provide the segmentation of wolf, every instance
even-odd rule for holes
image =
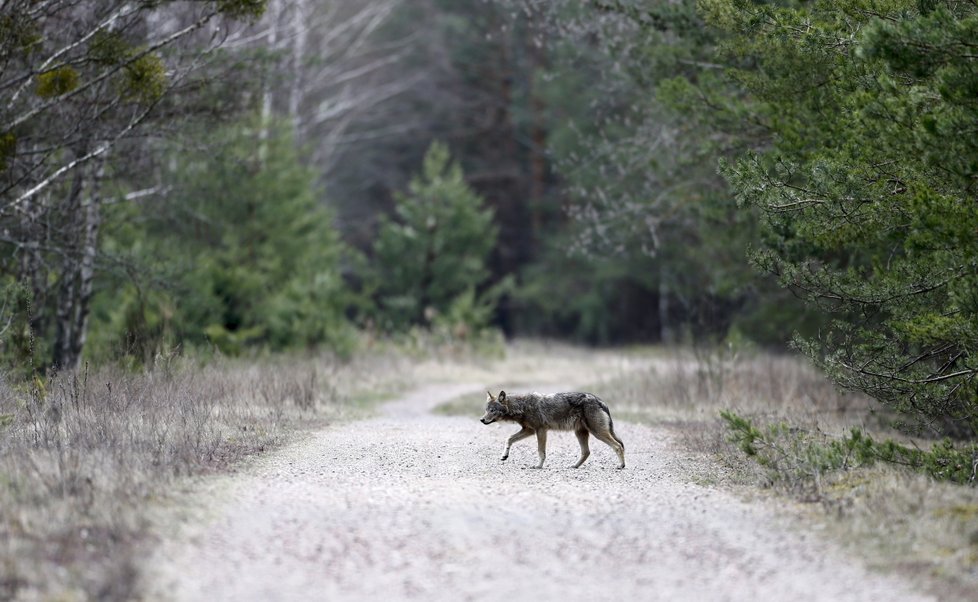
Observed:
[[[508,457],[512,444],[536,434],[538,445],[539,464],[533,468],[542,469],[546,456],[547,430],[571,430],[575,432],[581,448],[581,455],[574,468],[580,467],[590,455],[588,440],[590,433],[611,447],[620,459],[619,470],[625,467],[624,444],[614,431],[612,418],[606,404],[594,394],[579,392],[571,392],[546,395],[538,393],[509,396],[503,390],[495,397],[487,390],[488,397],[485,414],[481,419],[482,423],[488,425],[498,420],[516,422],[521,426],[521,430],[509,437],[501,460],[505,461]]]

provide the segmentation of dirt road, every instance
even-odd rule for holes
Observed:
[[[508,600],[561,600],[827,600],[928,600],[898,578],[872,573],[815,536],[790,532],[768,507],[743,502],[722,490],[690,484],[675,444],[665,432],[617,421],[616,430],[626,445],[627,469],[616,470],[612,450],[592,440],[592,456],[580,470],[569,469],[577,457],[577,443],[571,433],[551,435],[545,470],[526,469],[537,460],[533,439],[517,443],[506,463],[498,460],[512,425],[483,426],[476,420],[431,415],[430,408],[475,387],[441,384],[386,405],[378,417],[325,430],[298,444],[262,459],[254,467],[195,498],[203,510],[161,546],[146,576],[145,590],[150,600]]]

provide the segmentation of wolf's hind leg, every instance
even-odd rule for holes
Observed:
[[[624,453],[624,446],[618,441],[616,437],[611,434],[610,430],[598,430],[592,431],[596,438],[602,441],[611,447],[619,457],[620,462],[619,469],[623,469],[625,466]]]
[[[533,468],[542,469],[546,457],[546,453],[547,431],[544,429],[540,429],[536,431],[538,443],[538,453],[540,460],[539,464]]]
[[[532,428],[522,427],[520,431],[511,436],[507,441],[506,447],[503,455],[500,461],[505,461],[508,457],[512,444],[526,438],[531,436],[535,432]]]

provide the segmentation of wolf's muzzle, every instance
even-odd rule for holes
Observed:
[[[490,424],[494,421],[491,420],[487,421],[487,420],[483,418],[479,421],[486,425]]]

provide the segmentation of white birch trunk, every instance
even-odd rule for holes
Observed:
[[[269,133],[273,110],[274,92],[271,74],[275,69],[268,68],[263,81],[262,98],[260,116],[259,147],[259,159],[263,164],[267,158]],[[274,54],[278,50],[279,42],[280,24],[282,9],[282,0],[270,0],[268,4],[268,33],[266,37],[268,50]]]
[[[297,140],[301,142],[302,138],[302,120],[300,112],[303,89],[307,43],[309,27],[309,19],[311,15],[307,0],[296,0],[293,5],[291,26],[292,32],[292,74],[290,84],[288,112]]]
[[[101,206],[100,185],[104,162],[100,160],[88,169],[79,170],[76,174],[67,204],[69,215],[74,214],[81,220],[71,229],[72,242],[66,250],[62,270],[62,283],[60,287],[56,313],[56,334],[53,359],[53,365],[60,370],[72,371],[78,367],[86,340],[95,272],[95,265],[98,249],[98,239],[101,223]]]

